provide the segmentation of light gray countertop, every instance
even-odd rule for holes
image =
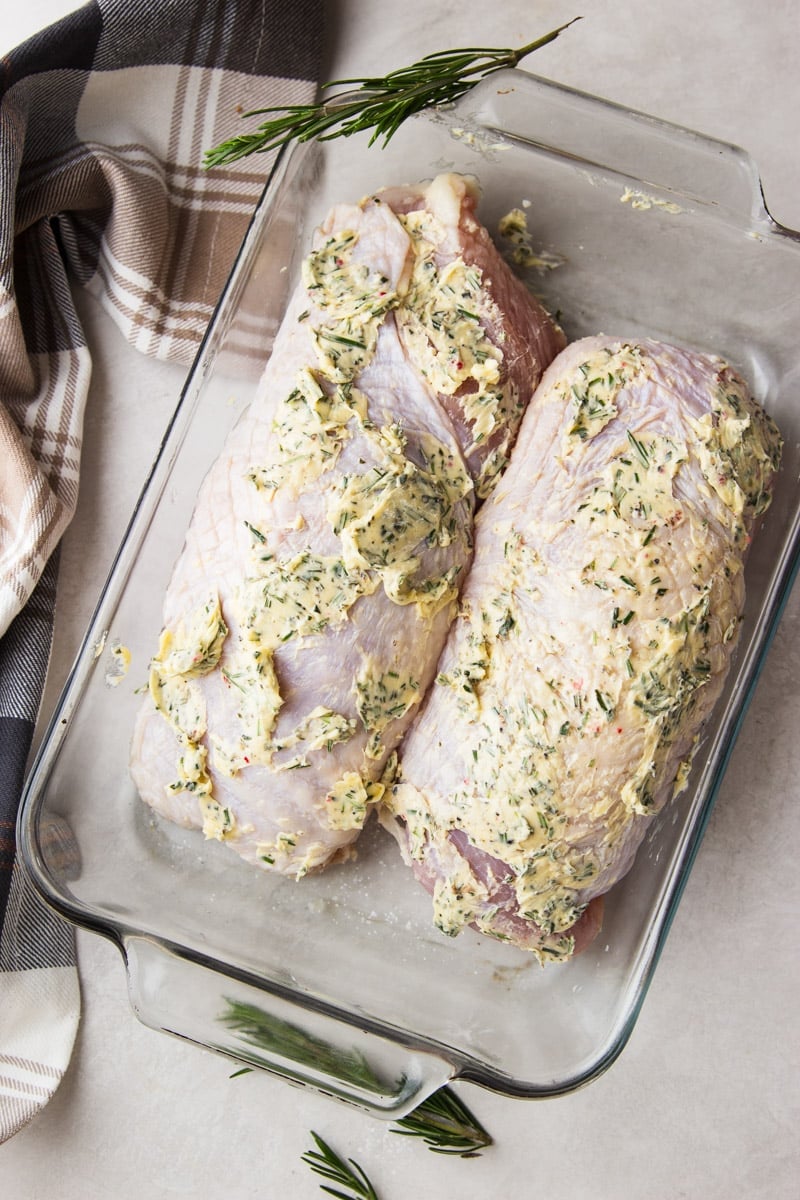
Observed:
[[[129,1009],[121,955],[112,945],[89,933],[77,934],[84,1015],[69,1071],[49,1107],[0,1151],[0,1191],[9,1200],[139,1200],[150,1197],[309,1198],[322,1194],[300,1157],[309,1147],[312,1128],[365,1167],[384,1200],[533,1196],[559,1200],[795,1197],[798,1173],[798,894],[800,767],[800,591],[795,588],[766,662],[679,910],[633,1036],[618,1062],[602,1078],[575,1094],[544,1102],[515,1101],[459,1084],[463,1096],[496,1137],[496,1145],[476,1161],[445,1160],[361,1113],[261,1074],[230,1080],[230,1061],[144,1028]],[[528,62],[532,71],[747,148],[760,168],[767,204],[777,221],[800,230],[800,74],[797,69],[800,15],[794,1],[695,0],[594,0],[583,7],[584,21]],[[45,713],[55,701],[185,373],[138,357],[88,297],[79,298],[94,359],[78,514],[64,539],[55,645]],[[577,14],[571,0],[509,0],[491,5],[465,0],[409,0],[392,7],[367,0],[329,2],[327,76],[379,73],[433,50],[458,45],[518,45]],[[73,7],[62,0],[39,0],[3,13],[3,50]]]

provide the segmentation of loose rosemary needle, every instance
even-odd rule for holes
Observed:
[[[384,147],[407,117],[428,108],[452,103],[489,75],[501,69],[515,67],[523,58],[554,40],[567,28],[581,18],[577,17],[520,48],[463,48],[432,53],[412,64],[379,77],[363,77],[335,80],[322,86],[325,97],[319,104],[276,106],[252,110],[242,115],[244,119],[273,114],[253,131],[235,136],[204,153],[204,166],[213,167],[232,162],[255,153],[265,153],[292,141],[327,140],[373,129],[369,144],[382,137]],[[330,89],[345,86],[348,91],[329,94]]]

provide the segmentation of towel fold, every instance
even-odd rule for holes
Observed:
[[[68,1065],[80,1009],[73,933],[37,896],[16,853],[16,817],[49,659],[55,604],[58,542],[74,512],[77,499],[84,409],[91,375],[91,353],[73,305],[71,288],[81,285],[96,297],[129,342],[148,356],[191,364],[271,166],[272,155],[259,155],[207,173],[202,166],[203,151],[239,130],[238,113],[249,108],[308,102],[315,94],[321,56],[322,0],[97,0],[92,1],[6,55],[0,66],[0,1143],[17,1131],[48,1101]]]

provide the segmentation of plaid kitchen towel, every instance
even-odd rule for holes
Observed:
[[[0,1143],[22,1127],[52,1095],[69,1061],[80,1008],[72,931],[40,902],[15,853],[15,820],[49,656],[56,588],[56,546],[76,507],[83,415],[91,368],[90,352],[71,301],[71,285],[79,284],[95,295],[130,342],[146,354],[189,364],[196,352],[263,185],[271,158],[260,155],[207,173],[202,167],[202,152],[239,129],[237,114],[252,107],[306,102],[315,95],[321,52],[322,0],[94,0],[5,56],[0,63]]]

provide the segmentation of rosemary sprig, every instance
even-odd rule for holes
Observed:
[[[266,153],[291,141],[328,140],[341,136],[348,137],[363,130],[372,129],[369,145],[382,137],[384,146],[408,117],[430,107],[453,103],[488,75],[505,68],[514,68],[525,57],[554,40],[567,28],[581,18],[577,17],[520,48],[481,48],[469,47],[432,53],[412,64],[381,77],[361,77],[335,80],[323,85],[324,100],[317,104],[267,107],[244,112],[243,119],[273,114],[253,131],[231,137],[205,153],[204,166],[213,167],[232,162],[255,153]],[[328,95],[330,89],[344,86],[349,90]]]
[[[372,1090],[385,1086],[372,1070],[365,1057],[357,1049],[345,1050],[335,1046],[299,1026],[284,1020],[254,1005],[227,997],[227,1010],[217,1018],[220,1022],[238,1035],[242,1042],[271,1054],[277,1054],[301,1066],[308,1067],[351,1085]],[[254,1065],[270,1067],[270,1063],[255,1053],[247,1056]],[[240,1051],[238,1056],[245,1057],[245,1053]]]
[[[363,1169],[353,1160],[349,1158],[346,1163],[313,1129],[311,1134],[317,1146],[317,1151],[308,1151],[302,1155],[302,1161],[308,1165],[312,1171],[335,1184],[349,1188],[350,1192],[344,1192],[320,1183],[322,1191],[341,1200],[379,1200],[378,1195]]]
[[[392,1127],[391,1132],[412,1137],[420,1137],[433,1152],[470,1158],[478,1157],[482,1149],[492,1145],[493,1139],[459,1098],[449,1087],[443,1087],[424,1101],[407,1116],[396,1121],[398,1128]]]
[[[482,1149],[492,1144],[493,1140],[461,1100],[446,1086],[421,1103],[410,1115],[399,1120],[390,1132],[421,1138],[433,1152],[469,1158],[477,1157]],[[320,1184],[322,1191],[340,1200],[380,1200],[371,1182],[361,1166],[352,1159],[343,1160],[313,1129],[310,1133],[318,1149],[303,1153],[302,1159],[314,1172],[338,1187]],[[347,1187],[349,1191],[340,1191],[339,1187]]]

